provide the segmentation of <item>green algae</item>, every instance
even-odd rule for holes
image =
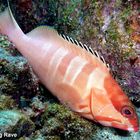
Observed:
[[[76,139],[74,140],[83,139],[89,139],[92,137],[93,131],[97,127],[93,128],[93,125],[89,122],[81,118],[77,115],[63,106],[55,103],[53,104],[49,104],[48,107],[42,117],[42,124],[44,124],[44,125],[42,130],[45,135],[55,136],[56,133],[61,139]]]
[[[25,92],[29,94],[27,95],[26,96],[26,97],[35,94],[33,93],[37,93],[38,88],[37,87],[36,76],[32,76],[34,75],[28,64],[26,59],[20,55],[20,53],[15,49],[14,44],[10,42],[6,36],[0,35],[0,94],[9,94],[13,96],[17,96],[14,94],[18,93],[16,94],[20,93],[20,97],[23,93],[25,96]],[[32,78],[33,77],[35,78]]]
[[[14,91],[15,91],[15,86],[7,77],[3,76],[1,76],[0,79],[0,94],[7,94],[5,93],[9,94]]]
[[[17,79],[18,79],[18,76],[21,70],[21,68],[18,69],[17,65],[18,66],[20,67],[20,65],[24,60],[27,64],[27,60],[26,62],[25,59],[20,56],[15,56],[14,58],[13,54],[18,54],[14,48],[12,44],[8,39],[6,36],[4,36],[0,35],[0,75],[1,73],[0,80],[0,94],[9,94],[13,93],[17,90],[16,85],[17,84],[13,82]]]
[[[32,122],[30,118],[28,118],[28,116],[23,115],[18,121],[17,123],[12,129],[13,132],[18,133],[16,134],[20,137],[23,136],[28,136],[32,134],[33,131],[34,133],[35,127],[35,126],[33,122]]]
[[[81,0],[75,0],[69,1],[66,3],[65,4],[63,0],[61,0],[59,4],[58,11],[58,19],[57,24],[58,24],[56,28],[60,31],[64,33],[64,32],[68,33],[72,31],[76,28],[78,28],[80,15],[81,13],[79,11],[81,7]],[[62,26],[66,29],[64,30],[63,28],[63,31],[61,26]]]
[[[38,134],[33,137],[29,139],[34,140],[61,140],[59,136],[55,135],[57,136],[43,136],[39,134]],[[23,140],[27,140],[25,139],[23,139]],[[21,140],[22,140],[22,139],[21,139]]]
[[[11,109],[15,107],[15,102],[10,96],[0,95],[0,110],[2,110]]]

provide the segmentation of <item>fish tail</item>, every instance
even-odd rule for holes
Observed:
[[[15,19],[12,13],[9,3],[9,1],[7,0],[8,5],[8,9],[7,7],[4,12],[0,13],[0,33],[5,35],[10,36],[10,34],[11,34],[15,33],[16,35],[16,32],[23,34],[23,32],[20,28]]]

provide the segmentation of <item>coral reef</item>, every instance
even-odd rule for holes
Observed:
[[[140,51],[139,36],[135,33],[140,27],[138,23],[138,11],[138,1],[106,1],[86,0],[60,1],[48,0],[46,1],[28,0],[9,2],[15,17],[21,28],[26,32],[30,31],[35,27],[39,25],[47,25],[52,26],[60,32],[68,35],[81,41],[86,43],[94,49],[98,50],[99,54],[104,56],[106,62],[110,64],[111,70],[114,76],[119,83],[136,106],[139,117],[140,119]],[[138,140],[140,136],[140,132],[135,133],[122,131],[112,128],[104,127],[84,119],[63,106],[59,102],[44,86],[40,84],[39,80],[34,74],[32,69],[25,58],[14,48],[14,44],[10,42],[6,36],[0,34],[0,126],[1,130],[18,134],[17,139],[22,140],[28,139],[35,140],[41,139],[56,140],[66,139],[67,140],[103,140]],[[0,11],[4,10],[6,3],[4,3],[0,0]]]
[[[94,128],[91,123],[81,118],[63,106],[55,103],[48,105],[48,106],[42,117],[42,124],[44,124],[43,128],[41,131],[44,135],[49,136],[54,136],[57,134],[61,139],[65,139],[65,140],[69,139],[73,139],[77,140],[81,139],[81,140],[86,138],[87,139],[91,139],[92,134],[93,134],[96,129],[96,126],[94,131],[93,127]]]
[[[3,36],[0,35],[0,76],[1,74],[0,81],[0,94],[9,94],[15,98],[16,98],[17,101],[20,101],[20,99],[22,96],[26,97],[26,101],[31,96],[38,93],[38,88],[37,83],[38,85],[38,80],[33,73],[30,67],[27,63],[27,60],[21,56],[20,55],[16,50],[14,47],[14,45],[7,40],[7,37]]]
[[[68,33],[75,30],[75,28],[78,28],[78,26],[80,23],[80,16],[81,12],[79,11],[79,7],[81,10],[81,0],[67,1],[67,2],[63,0],[59,1],[51,0],[43,0],[45,1],[39,0],[25,0],[23,1],[12,1],[10,4],[12,10],[14,14],[17,21],[24,32],[28,32],[40,25],[45,25],[52,26],[56,29],[63,33]],[[21,16],[16,16],[19,15]],[[24,20],[24,24],[23,22]]]

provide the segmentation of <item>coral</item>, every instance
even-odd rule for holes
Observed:
[[[63,0],[59,1],[51,0],[43,0],[45,1],[39,0],[26,0],[22,1],[17,1],[19,2],[14,1],[10,2],[10,5],[14,15],[18,23],[24,32],[26,32],[26,33],[30,31],[36,27],[40,25],[45,25],[52,26],[58,30],[63,33],[66,31],[69,32],[74,31],[74,29],[78,27],[79,23],[80,15],[79,8],[81,8],[81,0],[67,1],[67,2]],[[24,20],[24,24],[23,22]]]
[[[8,79],[6,78],[8,77],[2,76],[0,78],[0,91],[1,95],[3,93],[9,93],[9,94],[14,91],[15,91],[15,85]]]
[[[49,104],[48,107],[42,117],[42,124],[44,124],[42,131],[41,129],[42,133],[43,133],[48,136],[54,136],[57,134],[60,138],[61,139],[76,139],[74,140],[83,139],[90,139],[94,131],[93,127],[91,123],[81,118],[77,115],[72,112],[63,106],[55,103],[51,104]]]
[[[6,36],[4,36],[0,35],[0,76],[0,94],[9,94],[19,102],[21,96],[25,97],[26,95],[26,99],[30,98],[32,97],[34,93],[38,94],[38,88],[39,88],[38,84],[38,80],[34,74],[33,73],[30,67],[27,63],[27,60],[20,55],[16,50],[11,42],[9,42]]]
[[[0,95],[0,110],[11,109],[16,106],[15,103],[15,102],[10,96]]]
[[[26,116],[22,116],[20,119],[20,121],[19,119],[17,123],[12,129],[12,131],[16,133],[17,135],[21,137],[22,136],[28,136],[32,134],[33,131],[34,133],[35,127],[35,126],[33,122]]]
[[[33,122],[29,119],[28,118],[28,117],[23,114],[20,113],[20,112],[13,110],[7,110],[5,111],[0,111],[0,133],[5,133],[5,132],[9,133],[13,133],[17,134],[17,137],[20,136],[24,135],[27,136],[31,134],[34,130],[34,126]]]

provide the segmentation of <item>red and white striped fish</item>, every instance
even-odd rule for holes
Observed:
[[[91,48],[87,48],[87,46],[77,42],[77,41],[65,36],[61,36],[54,30],[48,27],[39,27],[27,34],[24,34],[17,24],[13,17],[10,9],[8,9],[0,15],[0,32],[8,36],[12,42],[16,45],[17,49],[26,57],[35,72],[44,85],[64,104],[70,107],[74,111],[78,113],[82,116],[91,120],[98,122],[103,125],[117,128],[130,131],[138,131],[139,129],[138,117],[137,116],[134,107],[120,87],[112,77],[104,61],[103,57],[100,58],[97,52],[93,52]]]

